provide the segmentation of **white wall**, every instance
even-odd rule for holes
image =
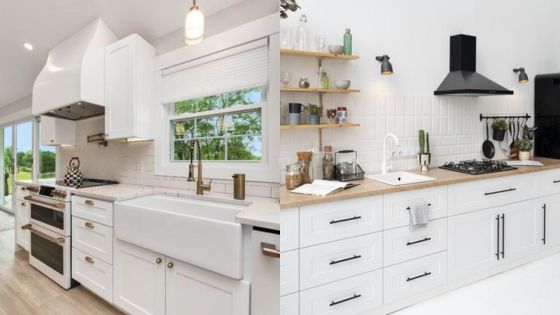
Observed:
[[[479,113],[521,114],[532,111],[533,84],[519,85],[512,68],[524,66],[532,80],[535,74],[560,71],[560,46],[553,30],[560,30],[560,22],[553,13],[560,12],[560,3],[553,1],[528,1],[484,0],[374,1],[350,0],[344,2],[332,0],[317,1],[300,0],[301,10],[281,22],[282,31],[295,30],[301,13],[308,14],[311,45],[313,49],[316,34],[326,34],[329,44],[340,44],[345,28],[352,28],[354,53],[362,58],[353,62],[327,61],[324,64],[331,79],[351,79],[353,87],[361,89],[361,93],[354,95],[325,95],[324,102],[327,108],[347,105],[351,121],[360,123],[362,127],[345,130],[329,130],[324,133],[324,144],[332,144],[337,149],[357,149],[361,163],[369,173],[380,171],[382,137],[388,132],[395,132],[405,145],[413,149],[417,148],[417,129],[424,129],[431,134],[435,166],[444,161],[480,157],[480,146],[483,140],[483,128],[478,119]],[[459,97],[436,97],[432,95],[449,70],[449,36],[461,33],[477,36],[477,71],[516,93],[512,96],[504,96],[471,98]],[[295,152],[317,143],[316,132],[282,131],[282,155],[284,163],[295,161]],[[316,64],[313,60],[283,56],[280,69],[293,72],[292,86],[301,75],[310,77],[313,85],[316,77]],[[395,74],[387,77],[379,75],[380,65],[374,58],[383,54],[390,55]],[[318,96],[282,93],[283,119],[288,101],[318,102]],[[399,168],[414,168],[416,163],[412,160],[400,162]]]
[[[0,125],[13,122],[22,119],[31,117],[31,109],[32,99],[30,95],[21,99],[11,103],[5,105],[0,107]]]

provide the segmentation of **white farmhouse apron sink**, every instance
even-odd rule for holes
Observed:
[[[243,274],[242,243],[242,228],[240,224],[235,222],[235,216],[242,211],[247,204],[232,204],[194,197],[192,198],[161,195],[153,195],[115,203],[115,218],[114,231],[116,238],[173,258],[237,279],[241,279]]]

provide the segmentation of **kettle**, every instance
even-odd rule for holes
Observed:
[[[72,157],[69,162],[69,167],[68,165],[66,173],[64,176],[64,181],[65,185],[73,187],[78,187],[82,185],[83,181],[83,175],[81,171],[79,170],[80,164],[79,158],[77,157]]]

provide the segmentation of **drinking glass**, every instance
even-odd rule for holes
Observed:
[[[287,29],[281,31],[281,36],[280,47],[283,49],[294,49],[294,45],[295,45],[293,36],[292,35],[292,31]]]
[[[292,78],[292,73],[288,71],[281,71],[281,75],[280,80],[284,87],[287,87],[290,82]]]
[[[322,34],[323,35],[317,35],[315,45],[316,43],[316,50],[320,52],[325,52],[327,47],[326,36]]]

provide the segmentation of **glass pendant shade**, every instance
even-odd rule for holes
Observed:
[[[184,39],[185,44],[190,45],[195,45],[199,43],[204,39],[205,27],[205,16],[196,4],[195,0],[192,7],[189,10],[185,18]]]

